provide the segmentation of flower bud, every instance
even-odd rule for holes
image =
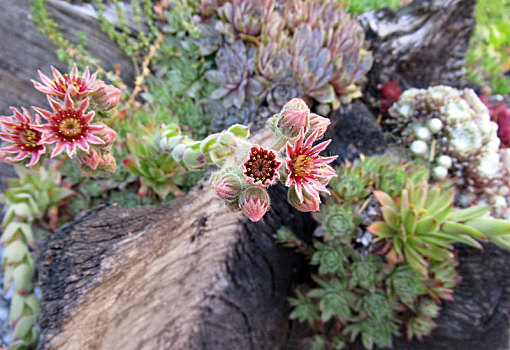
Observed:
[[[100,135],[100,138],[106,143],[100,146],[104,148],[106,148],[105,147],[109,149],[113,144],[116,140],[117,134],[114,130],[105,125]]]
[[[441,166],[437,166],[432,169],[432,173],[433,177],[439,180],[444,180],[446,177],[448,173],[447,169]]]
[[[119,104],[121,96],[121,91],[113,85],[107,85],[104,81],[97,79],[93,85],[93,87],[98,89],[91,94],[91,103],[94,108],[105,111],[110,110],[114,108]]]
[[[310,129],[309,131],[311,135],[315,130],[319,130],[318,132],[317,139],[321,139],[324,135],[327,129],[331,123],[329,119],[318,115],[314,113],[310,113]]]
[[[305,189],[303,189],[303,202],[300,202],[294,184],[289,188],[288,195],[288,200],[291,205],[298,210],[302,212],[315,212],[319,211],[320,205],[320,198],[317,193],[310,193]]]
[[[420,127],[416,129],[416,135],[418,139],[423,140],[429,140],[431,136],[431,134],[430,130],[424,127]]]
[[[447,169],[449,169],[452,165],[452,159],[450,156],[446,155],[442,155],[437,158],[437,164]]]
[[[410,148],[411,152],[417,155],[422,155],[426,153],[428,148],[427,144],[424,141],[420,140],[415,140],[410,146]]]
[[[236,200],[239,196],[241,192],[242,188],[242,184],[238,176],[231,173],[227,173],[220,178],[214,185],[214,190],[217,196],[224,200],[228,202],[232,202]]]
[[[442,128],[443,126],[443,124],[441,120],[437,118],[433,118],[428,121],[427,126],[430,132],[434,134],[438,133]]]
[[[249,217],[251,221],[256,222],[260,220],[268,210],[270,205],[270,199],[267,191],[261,188],[255,186],[251,186],[246,189],[241,195],[240,199],[240,203],[241,209],[245,215]]]
[[[285,104],[280,113],[280,117],[278,121],[277,125],[283,135],[289,138],[293,138],[298,136],[300,132],[303,128],[305,132],[308,127],[309,121],[309,116],[310,112],[308,107],[304,101],[298,98],[295,98]]]

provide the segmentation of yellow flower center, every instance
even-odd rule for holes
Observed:
[[[76,119],[72,118],[69,118],[64,120],[60,123],[59,128],[60,132],[66,136],[71,136],[69,137],[75,136],[81,133],[82,129],[81,123]]]
[[[313,159],[310,156],[306,155],[299,155],[293,160],[292,165],[293,173],[297,176],[306,176],[310,174],[310,172],[313,168],[314,163]]]

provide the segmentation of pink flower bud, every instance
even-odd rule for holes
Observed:
[[[97,89],[91,95],[91,102],[93,107],[100,110],[110,110],[114,108],[119,104],[121,97],[121,91],[113,85],[107,85],[104,81],[97,79],[94,84],[92,88]]]
[[[292,138],[297,137],[302,129],[303,129],[305,132],[309,125],[309,117],[310,111],[308,107],[304,101],[298,98],[295,98],[285,104],[280,113],[280,117],[278,121],[277,126],[280,130],[283,135],[287,137]]]
[[[267,191],[261,188],[254,186],[247,188],[242,194],[240,199],[240,203],[241,209],[245,215],[249,217],[254,223],[260,220],[268,210],[270,205],[270,199]]]
[[[302,194],[303,192],[303,201],[301,202],[297,194],[296,189],[294,185],[289,188],[288,195],[288,200],[291,205],[298,210],[302,212],[314,212],[319,211],[321,201],[318,192],[310,193],[307,189],[303,189]]]
[[[242,186],[241,182],[238,176],[230,173],[227,173],[220,178],[214,185],[214,190],[218,197],[228,202],[232,202],[236,200],[239,196],[241,192]]]
[[[309,131],[311,135],[315,130],[319,130],[318,131],[317,139],[321,139],[324,135],[326,133],[327,129],[331,123],[329,119],[318,115],[314,113],[310,113],[310,129]]]
[[[96,170],[99,164],[99,159],[100,155],[98,150],[92,147],[91,148],[88,153],[84,153],[83,155],[80,151],[80,154],[79,159],[84,163],[89,166],[92,170]]]

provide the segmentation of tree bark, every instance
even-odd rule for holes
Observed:
[[[373,68],[369,74],[365,95],[377,96],[377,86],[391,80],[397,80],[401,85],[403,90],[411,87],[420,88],[442,84],[458,87],[466,86],[464,62],[469,42],[475,23],[473,15],[474,11],[475,0],[414,0],[411,4],[395,12],[386,9],[367,13],[360,16],[360,20],[366,32],[367,37],[372,43],[370,48],[374,56],[374,63]]]
[[[286,197],[281,187],[272,192],[271,196],[276,203],[261,221],[255,224],[250,222],[240,213],[231,213],[205,182],[186,196],[161,207],[148,206],[125,209],[120,207],[100,208],[88,212],[50,237],[39,261],[41,287],[43,293],[40,325],[43,330],[39,349],[278,349],[286,342],[289,330],[287,297],[290,293],[294,271],[300,267],[301,259],[290,251],[276,245],[272,236],[280,226],[287,225],[309,236],[313,226],[310,216],[301,214],[282,203]]]

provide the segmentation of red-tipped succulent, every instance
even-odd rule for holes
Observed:
[[[86,113],[89,103],[89,99],[87,98],[81,102],[76,109],[69,93],[66,94],[64,106],[56,101],[48,97],[48,100],[53,110],[53,113],[37,107],[32,107],[45,119],[50,123],[34,126],[35,129],[45,133],[45,137],[40,142],[43,144],[51,144],[56,143],[55,147],[50,157],[55,157],[66,149],[68,156],[72,157],[77,145],[83,152],[88,152],[90,148],[89,144],[104,144],[104,141],[92,134],[102,133],[104,129],[103,125],[90,125],[95,113],[93,110]]]
[[[12,116],[4,116],[0,117],[0,123],[2,130],[0,134],[0,138],[11,143],[10,145],[0,148],[0,152],[5,153],[11,153],[16,155],[3,157],[5,161],[15,162],[20,161],[26,158],[31,157],[27,166],[32,166],[36,164],[40,158],[41,154],[45,153],[45,146],[40,143],[42,136],[41,132],[35,129],[33,120],[28,111],[22,107],[23,113],[15,108],[11,107],[13,114]],[[36,116],[36,123],[40,123],[41,121],[39,116]]]
[[[335,171],[328,164],[335,160],[338,156],[328,157],[322,157],[318,154],[325,149],[332,140],[325,141],[313,147],[311,146],[317,138],[319,130],[315,130],[304,142],[304,132],[302,131],[293,146],[287,143],[287,157],[286,164],[288,175],[285,185],[289,187],[295,184],[296,194],[300,202],[304,201],[303,191],[307,191],[309,195],[314,195],[318,197],[318,191],[329,193],[325,186],[329,180],[325,183],[324,179],[331,179],[330,174]]]
[[[51,66],[51,68],[53,75],[53,79],[51,79],[45,75],[40,71],[38,71],[42,84],[33,80],[31,81],[36,89],[44,93],[62,100],[66,97],[64,96],[69,93],[73,99],[81,99],[85,97],[99,89],[99,87],[95,87],[93,86],[96,79],[97,72],[91,75],[88,66],[84,71],[83,75],[79,75],[76,63],[72,69],[71,73],[62,75],[57,69]]]
[[[277,178],[279,178],[278,169],[282,163],[276,160],[276,155],[274,151],[265,149],[261,147],[252,147],[248,160],[243,165],[243,178],[250,184],[254,184],[262,187],[274,184]]]

